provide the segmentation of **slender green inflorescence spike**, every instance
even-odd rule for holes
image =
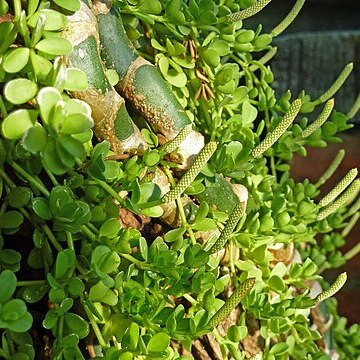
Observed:
[[[317,187],[319,187],[325,183],[334,173],[338,167],[341,163],[345,155],[345,150],[341,149],[342,150],[339,150],[331,164],[329,166],[323,174],[318,180],[315,185]]]
[[[326,299],[331,297],[335,294],[342,288],[345,283],[347,279],[347,275],[346,272],[344,272],[340,274],[335,281],[329,288],[329,289],[319,294],[315,299],[317,303],[319,303]]]
[[[210,249],[208,253],[215,253],[223,249],[224,246],[233,232],[236,226],[241,218],[244,214],[246,209],[246,203],[244,202],[239,202],[235,207],[218,239],[217,240]]]
[[[285,18],[271,31],[270,35],[275,36],[277,36],[283,32],[295,19],[299,13],[303,6],[305,2],[305,0],[297,0],[293,7]]]
[[[207,144],[199,154],[192,165],[186,173],[182,177],[172,190],[167,193],[161,199],[163,203],[167,203],[172,201],[178,198],[186,189],[193,181],[213,154],[217,147],[217,143],[214,141],[212,141]]]
[[[318,221],[322,220],[339,209],[341,206],[345,205],[354,199],[358,194],[360,190],[360,179],[355,179],[357,180],[353,181],[344,193],[334,201],[321,210],[318,215],[317,218]]]
[[[313,133],[319,128],[323,125],[330,115],[333,109],[334,105],[334,99],[329,99],[326,103],[322,111],[316,119],[315,121],[302,131],[302,138],[305,138],[309,136]]]
[[[225,303],[214,315],[210,320],[208,324],[210,328],[216,327],[223,319],[227,317],[230,313],[250,291],[253,287],[255,283],[255,278],[248,278],[244,283],[237,287],[231,296],[227,299]]]
[[[161,152],[162,151],[166,154],[170,153],[176,150],[189,134],[191,133],[192,129],[192,124],[188,124],[182,129],[174,139],[170,141],[165,143],[161,148]]]
[[[356,177],[359,171],[355,168],[350,170],[338,184],[325,196],[319,201],[319,206],[323,207],[327,205],[337,198],[339,194],[343,192],[352,182]]]
[[[228,15],[227,20],[231,22],[236,22],[250,17],[254,15],[260,11],[267,5],[272,1],[270,0],[259,0],[259,1],[255,3],[251,6],[245,9],[235,13]]]
[[[286,113],[281,121],[274,130],[267,134],[264,140],[252,150],[252,155],[255,159],[260,156],[274,144],[283,134],[294,120],[298,113],[301,107],[301,99],[296,99],[290,106],[287,113]]]
[[[334,96],[334,95],[340,88],[346,80],[348,76],[349,76],[353,68],[353,64],[352,62],[348,64],[347,64],[342,71],[338,77],[326,92],[323,93],[318,99],[314,101],[315,105],[326,101],[332,97]]]
[[[354,103],[348,112],[347,115],[348,118],[351,119],[354,117],[359,110],[360,108],[360,93],[359,93]]]

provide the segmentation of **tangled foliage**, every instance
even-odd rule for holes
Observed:
[[[116,0],[113,5],[120,11],[127,35],[138,54],[155,64],[187,115],[208,143],[185,173],[173,161],[179,146],[191,130],[185,126],[173,141],[160,145],[158,135],[134,109],[130,112],[149,148],[138,154],[116,154],[107,141],[97,141],[90,105],[72,95],[87,90],[89,78],[82,70],[65,66],[64,60],[73,50],[73,44],[62,36],[72,14],[80,9],[80,0],[22,1],[0,1],[0,193],[1,197],[0,218],[0,357],[6,359],[175,359],[275,359],[330,359],[335,352],[342,359],[358,359],[360,353],[359,328],[357,324],[347,329],[346,320],[338,316],[335,300],[322,301],[336,293],[347,279],[342,273],[331,287],[320,274],[326,269],[340,267],[357,252],[358,247],[342,254],[345,238],[359,217],[359,181],[353,168],[329,194],[321,194],[321,187],[334,173],[344,157],[342,150],[315,185],[308,180],[297,182],[290,177],[290,161],[295,153],[306,156],[306,147],[326,147],[328,143],[341,141],[336,134],[349,128],[348,119],[356,113],[358,103],[346,115],[335,111],[332,97],[351,72],[352,64],[347,65],[333,85],[314,101],[303,91],[295,99],[289,91],[277,100],[272,84],[274,77],[268,62],[276,53],[271,40],[288,26],[304,2],[299,0],[287,18],[269,34],[262,32],[261,24],[255,29],[247,29],[243,20],[265,7],[269,1],[238,0]],[[120,79],[113,69],[107,69],[108,82],[114,86]],[[165,178],[165,191],[157,180],[158,176]],[[317,107],[320,113],[316,118],[310,114]]]

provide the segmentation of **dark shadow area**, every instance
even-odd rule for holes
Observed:
[[[332,0],[307,0],[297,18],[283,33],[273,40],[278,49],[277,54],[271,63],[276,80],[274,87],[279,97],[289,88],[295,97],[303,88],[314,100],[326,91],[342,70],[347,63],[354,62],[354,69],[344,85],[335,97],[336,103],[336,109],[346,113],[350,109],[360,90],[360,2],[353,0],[336,1]],[[245,20],[245,26],[255,28],[257,23],[261,23],[265,32],[270,32],[285,17],[296,1],[280,0],[273,0],[265,9],[252,18]],[[352,122],[360,124],[359,116]]]

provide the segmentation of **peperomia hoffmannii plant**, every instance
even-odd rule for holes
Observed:
[[[291,11],[270,33],[263,33],[261,25],[254,29],[246,29],[246,19],[264,9],[271,0],[115,0],[0,1],[0,198],[0,359],[106,359],[111,360],[170,359],[358,359],[360,355],[359,325],[346,328],[346,320],[338,315],[333,295],[345,284],[346,274],[342,272],[332,285],[322,277],[323,270],[340,267],[360,251],[359,245],[343,254],[345,239],[360,216],[359,181],[356,168],[349,171],[329,194],[320,187],[331,178],[346,154],[341,150],[317,182],[295,182],[290,173],[292,155],[306,156],[306,147],[326,147],[328,143],[341,141],[337,134],[352,127],[348,122],[360,108],[360,96],[347,114],[334,111],[334,95],[353,70],[350,63],[317,100],[303,91],[295,97],[288,91],[278,99],[272,86],[274,77],[268,62],[277,52],[271,41],[289,26],[305,2],[298,0]]]

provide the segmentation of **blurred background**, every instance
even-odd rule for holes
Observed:
[[[274,43],[278,48],[277,54],[271,63],[276,81],[274,85],[278,99],[289,88],[295,98],[303,88],[314,100],[323,93],[337,77],[347,63],[354,62],[354,68],[351,74],[339,92],[335,95],[335,109],[347,113],[360,91],[360,0],[306,0],[305,5],[297,18],[287,30],[276,38]],[[338,150],[342,148],[346,150],[346,157],[336,173],[331,180],[322,187],[323,194],[327,193],[350,169],[356,167],[360,170],[360,112],[351,120],[355,127],[341,135],[343,142],[339,144],[332,144],[326,149],[309,149],[307,158],[295,157],[293,161],[293,177],[299,181],[309,178],[314,183],[331,162]],[[324,276],[331,283],[341,271],[348,271],[348,280],[345,286],[337,296],[339,304],[339,314],[348,318],[348,325],[360,321],[360,254],[341,268],[325,272]],[[272,0],[268,6],[255,16],[244,21],[247,28],[255,28],[257,24],[262,23],[264,31],[271,31],[286,15],[294,4],[296,0]],[[343,248],[344,253],[360,241],[360,224],[358,223],[348,236],[347,244]]]

